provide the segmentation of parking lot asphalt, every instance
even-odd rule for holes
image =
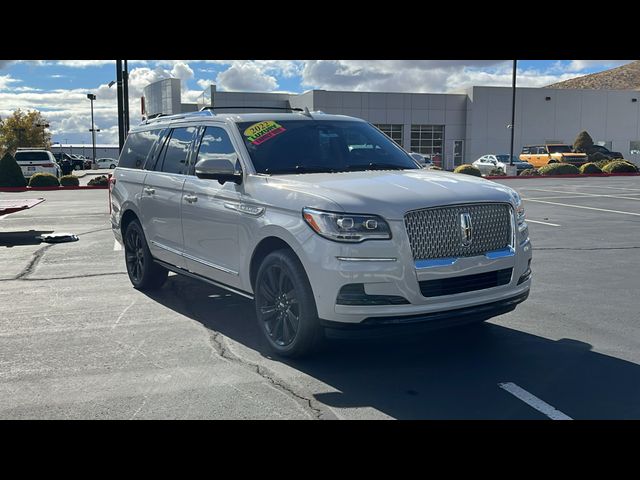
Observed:
[[[122,252],[115,243],[109,227],[107,190],[7,193],[0,196],[45,197],[47,201],[32,209],[0,218],[0,418],[69,418],[358,419],[640,419],[640,337],[638,326],[640,263],[640,180],[637,176],[575,179],[501,180],[524,197],[534,250],[532,291],[529,299],[512,312],[478,326],[445,330],[407,338],[332,341],[320,355],[300,361],[271,358],[260,336],[251,302],[197,281],[173,275],[162,289],[150,295],[134,290],[127,279]],[[33,236],[48,231],[76,233],[80,241],[53,245],[38,242]]]

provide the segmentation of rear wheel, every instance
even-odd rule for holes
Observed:
[[[113,165],[112,163],[109,168],[112,169],[116,168],[115,167],[114,163]]]
[[[289,250],[278,250],[267,255],[260,266],[256,277],[255,300],[256,315],[260,328],[273,351],[282,356],[291,357],[299,357],[316,351],[321,345],[323,337],[323,331],[320,325],[312,289],[304,269],[296,256]]]
[[[165,283],[168,275],[168,270],[154,262],[148,247],[142,228],[137,220],[133,220],[127,227],[124,237],[124,246],[126,266],[130,281],[136,289],[143,290],[151,290],[159,288]]]

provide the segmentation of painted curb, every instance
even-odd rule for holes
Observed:
[[[43,187],[0,187],[0,192],[15,192],[38,191],[53,191],[76,190],[91,190],[108,189],[108,185],[104,186],[90,186],[87,185],[83,186],[77,186]]]

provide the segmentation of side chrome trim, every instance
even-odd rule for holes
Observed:
[[[204,265],[221,271],[227,273],[238,276],[239,272],[220,266],[185,253],[170,247],[166,246],[155,241],[151,241],[151,243],[159,248],[163,249],[170,252],[182,257],[189,259]]]
[[[239,272],[220,266],[193,256],[185,253],[182,254],[183,257],[212,268],[231,274],[235,275],[239,275]]]
[[[155,246],[162,249],[170,252],[175,254],[179,256],[183,256],[183,252],[180,251],[171,247],[169,247],[155,241],[151,240],[151,243]]]
[[[337,259],[341,261],[354,262],[393,262],[397,261],[397,258],[389,257],[379,257],[381,258],[373,257],[344,257],[338,256]]]
[[[193,278],[210,284],[249,299],[251,300],[255,299],[253,295],[249,293],[229,286],[220,282],[215,281],[172,265],[154,258],[154,262],[158,263],[169,270],[178,274]]]

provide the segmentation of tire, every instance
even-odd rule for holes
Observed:
[[[79,170],[81,169],[79,165],[75,165],[74,168],[74,170]]]
[[[316,352],[323,343],[324,333],[319,321],[312,289],[303,267],[297,257],[290,250],[278,250],[267,255],[260,265],[256,278],[255,297],[256,316],[260,329],[273,352],[284,357],[301,357]]]
[[[559,163],[558,161],[554,159],[550,159],[548,162],[548,164]]]
[[[125,261],[129,278],[135,289],[142,290],[152,290],[160,288],[166,281],[168,274],[168,270],[154,262],[146,241],[141,225],[137,220],[133,220],[127,227],[124,237],[124,241]]]
[[[109,168],[111,169],[115,169],[115,165],[113,164],[111,164]]]

